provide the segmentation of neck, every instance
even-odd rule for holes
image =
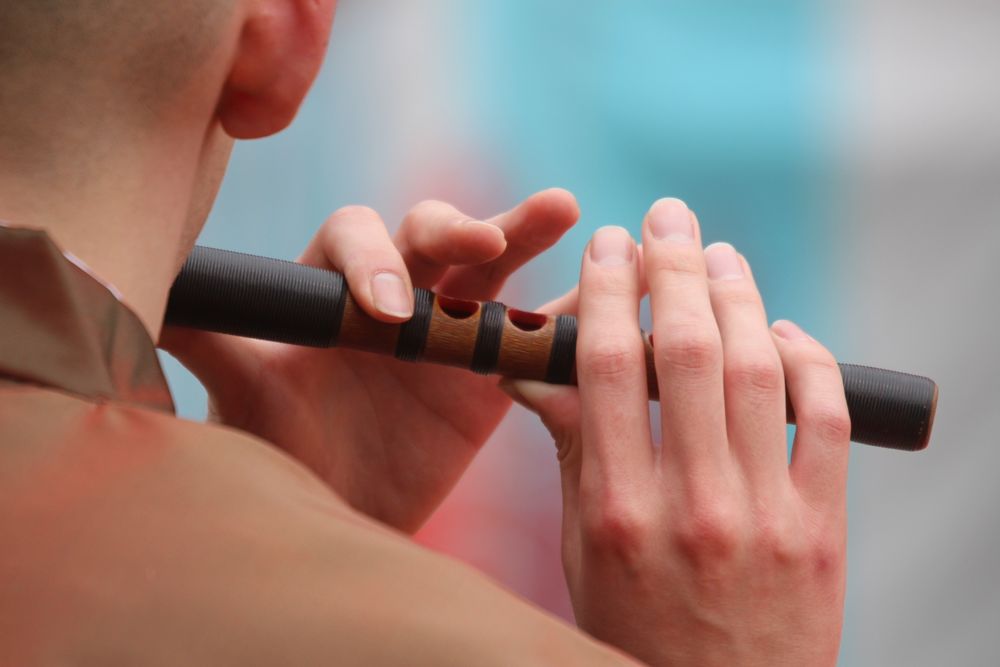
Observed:
[[[205,176],[217,172],[218,159],[227,159],[230,143],[216,126],[203,134],[157,131],[132,132],[129,136],[103,136],[98,145],[58,144],[57,157],[41,160],[20,151],[6,152],[0,164],[0,219],[14,225],[45,229],[61,248],[82,260],[97,276],[117,289],[124,301],[139,317],[154,341],[158,339],[169,289],[183,258],[189,252],[207,209],[202,200],[210,201],[218,184]]]

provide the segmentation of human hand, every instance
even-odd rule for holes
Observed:
[[[160,345],[179,358],[204,384],[209,393],[212,418],[270,441],[306,464],[357,509],[406,532],[417,529],[446,495],[510,407],[510,399],[496,388],[497,380],[459,369],[401,362],[391,358],[345,349],[320,350],[174,328],[165,329]],[[475,221],[446,203],[424,202],[410,211],[392,240],[376,212],[362,207],[347,207],[331,215],[300,258],[301,263],[344,272],[354,300],[370,315],[384,322],[402,322],[413,313],[413,286],[429,288],[456,298],[483,300],[494,298],[512,272],[556,242],[578,219],[577,201],[567,191],[555,189],[537,193],[515,208],[486,222]]]
[[[563,559],[577,621],[584,630],[654,665],[835,665],[841,632],[845,581],[846,485],[850,424],[840,375],[832,355],[793,324],[780,321],[770,328],[747,262],[728,245],[716,244],[703,252],[696,218],[680,201],[663,199],[652,206],[643,225],[643,267],[639,266],[637,249],[625,230],[608,227],[597,232],[583,259],[578,301],[577,389],[530,382],[505,382],[503,386],[521,402],[538,412],[557,442],[564,501]],[[643,345],[638,324],[643,285],[648,285],[652,307],[654,352],[660,397],[662,445],[651,440]],[[798,422],[790,466],[786,446],[786,383]],[[558,305],[573,311],[572,297]]]

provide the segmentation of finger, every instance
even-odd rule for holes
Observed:
[[[407,319],[413,315],[413,290],[407,269],[402,257],[392,241],[379,215],[369,207],[349,206],[339,210],[329,217],[300,258],[304,264],[337,270],[345,275],[351,294],[363,310],[376,319],[387,322],[399,322]]]
[[[217,398],[231,385],[233,377],[247,376],[247,365],[252,362],[252,356],[247,353],[248,347],[254,343],[238,337],[175,326],[163,326],[157,346],[174,357],[202,383],[210,395]]]
[[[497,385],[516,402],[539,415],[543,423],[553,438],[557,451],[557,458],[559,462],[563,503],[564,543],[564,554],[570,555],[574,553],[576,546],[568,543],[578,539],[579,493],[581,462],[580,401],[578,388],[553,385],[535,381],[516,381],[505,379]]]
[[[784,382],[781,364],[767,321],[763,304],[748,265],[730,244],[720,243],[709,246],[705,252],[711,302],[722,340],[724,365],[724,383],[727,431],[730,448],[741,463],[749,480],[758,482],[757,489],[760,494],[778,490],[778,481],[788,479]]]
[[[568,292],[560,297],[549,302],[539,308],[537,312],[549,315],[567,314],[568,315],[576,315],[578,311],[579,295],[579,286],[573,288]]]
[[[526,407],[538,413],[546,409],[540,403],[547,403],[550,395],[542,387],[550,387],[554,389],[561,389],[560,385],[549,385],[545,383],[530,381],[521,381],[505,378],[501,383],[501,389],[510,393],[522,386],[530,390],[523,396],[519,395],[511,397]],[[579,301],[579,286],[576,286],[565,294],[547,303],[539,308],[537,312],[549,315],[561,314],[576,315],[578,311]],[[551,408],[554,417],[553,422],[566,423],[574,423],[573,410],[564,410],[562,405]],[[639,265],[640,296],[644,295],[644,282],[641,264],[642,254],[642,246],[637,246]],[[538,400],[521,400],[529,396]],[[561,418],[568,415],[567,419]]]
[[[541,382],[505,379],[497,385],[515,401],[527,409],[537,414],[551,435],[556,446],[560,470],[563,505],[564,541],[564,554],[575,554],[576,547],[569,543],[578,539],[578,508],[581,455],[580,410],[580,399],[577,387],[554,385]],[[546,314],[562,314],[577,315],[580,289],[574,286],[569,292],[539,308],[538,312]]]
[[[411,279],[414,285],[429,288],[436,284],[452,265],[480,264],[501,256],[507,247],[503,232],[497,225],[476,220],[447,203],[436,201],[426,201],[417,205],[407,214],[395,236],[395,242],[410,272]]]
[[[565,294],[547,303],[539,308],[537,312],[549,315],[560,314],[576,315],[578,311],[579,293],[579,286],[573,288]],[[647,293],[647,291],[643,261],[643,246],[636,245],[639,275],[640,297],[644,297]]]
[[[540,381],[520,380],[513,378],[503,378],[498,386],[514,400],[526,408],[538,414],[557,443],[564,433],[579,429],[579,398],[576,388],[545,383]],[[537,312],[545,314],[576,314],[578,309],[579,287],[574,287],[569,292],[539,308]]]
[[[774,339],[782,360],[791,404],[796,416],[796,428],[791,467],[792,480],[802,496],[815,508],[842,507],[845,500],[851,426],[840,370],[834,358],[826,349],[791,322],[780,321],[773,325]]]
[[[579,208],[573,195],[563,189],[550,189],[535,194],[513,209],[488,221],[502,230],[507,242],[506,250],[498,257],[488,262],[474,266],[458,267],[447,272],[436,290],[443,294],[460,298],[480,300],[493,299],[513,272],[554,244],[575,224],[579,217]]]
[[[514,378],[503,378],[498,386],[514,400],[528,409],[538,414],[557,443],[564,435],[579,429],[579,396],[576,388],[535,381],[518,380]],[[569,292],[539,308],[538,312],[546,314],[576,314],[578,308],[579,288],[574,286]]]
[[[721,336],[712,309],[708,290],[706,268],[697,221],[684,203],[675,199],[661,199],[653,204],[643,224],[645,270],[650,292],[650,301],[653,319],[654,353],[660,398],[663,461],[668,468],[678,471],[680,480],[705,479],[705,473],[715,474],[729,457],[726,435]]]
[[[497,385],[516,402],[538,415],[558,445],[560,462],[569,456],[568,446],[579,436],[580,404],[577,387],[554,385],[538,381],[516,380],[505,378]]]
[[[580,280],[578,336],[576,360],[581,408],[583,468],[581,482],[587,485],[587,475],[593,484],[627,493],[639,492],[634,483],[645,476],[651,467],[653,452],[650,438],[644,350],[638,322],[640,293],[636,247],[628,233],[620,227],[605,227],[596,232],[584,256]]]
[[[505,378],[497,385],[516,402],[538,415],[552,437],[557,449],[557,458],[559,462],[563,503],[564,553],[574,553],[574,547],[565,542],[577,539],[579,484],[581,456],[580,401],[578,389],[574,387],[555,385],[534,381],[513,380]],[[576,315],[578,310],[579,290],[578,285],[565,294],[539,308],[538,312],[551,315],[558,314]]]

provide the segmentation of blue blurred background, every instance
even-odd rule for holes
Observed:
[[[394,229],[407,209],[424,198],[446,199],[475,216],[491,216],[539,189],[559,185],[578,195],[583,219],[560,245],[522,271],[501,297],[513,306],[535,307],[575,285],[581,252],[592,231],[604,224],[620,224],[637,234],[643,212],[659,196],[681,196],[700,216],[706,241],[729,240],[749,258],[772,318],[795,318],[845,360],[913,370],[942,381],[942,405],[933,449],[918,456],[855,447],[852,465],[849,591],[842,665],[1000,664],[1000,598],[995,567],[1000,561],[1000,535],[991,511],[1000,495],[992,478],[1000,457],[994,448],[1000,365],[987,345],[997,309],[1000,191],[999,7],[983,2],[820,1],[576,1],[342,0],[325,69],[294,126],[276,138],[239,145],[202,243],[292,259],[331,211],[350,202],[372,205]],[[527,598],[571,619],[559,562],[559,485],[553,447],[535,419],[517,408],[419,539],[478,566]],[[164,359],[181,415],[196,419],[205,415],[204,391],[175,361]]]

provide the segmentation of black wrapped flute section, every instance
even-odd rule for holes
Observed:
[[[172,287],[166,314],[165,324],[293,344],[324,348],[338,345],[349,296],[345,278],[339,273],[285,261],[199,246],[193,250]],[[871,367],[840,364],[852,426],[852,440],[861,443],[906,450],[922,450],[929,441],[937,399],[937,386],[928,378]],[[480,374],[495,373],[504,343],[507,307],[497,302],[481,303],[471,359],[462,365]],[[553,384],[570,384],[575,378],[576,319],[570,315],[559,315],[554,318],[554,326],[546,327],[547,362],[539,377]],[[420,361],[428,342],[434,311],[435,294],[427,290],[416,289],[414,317],[397,327],[394,349],[384,351],[404,361]],[[354,317],[376,322],[355,308]]]

